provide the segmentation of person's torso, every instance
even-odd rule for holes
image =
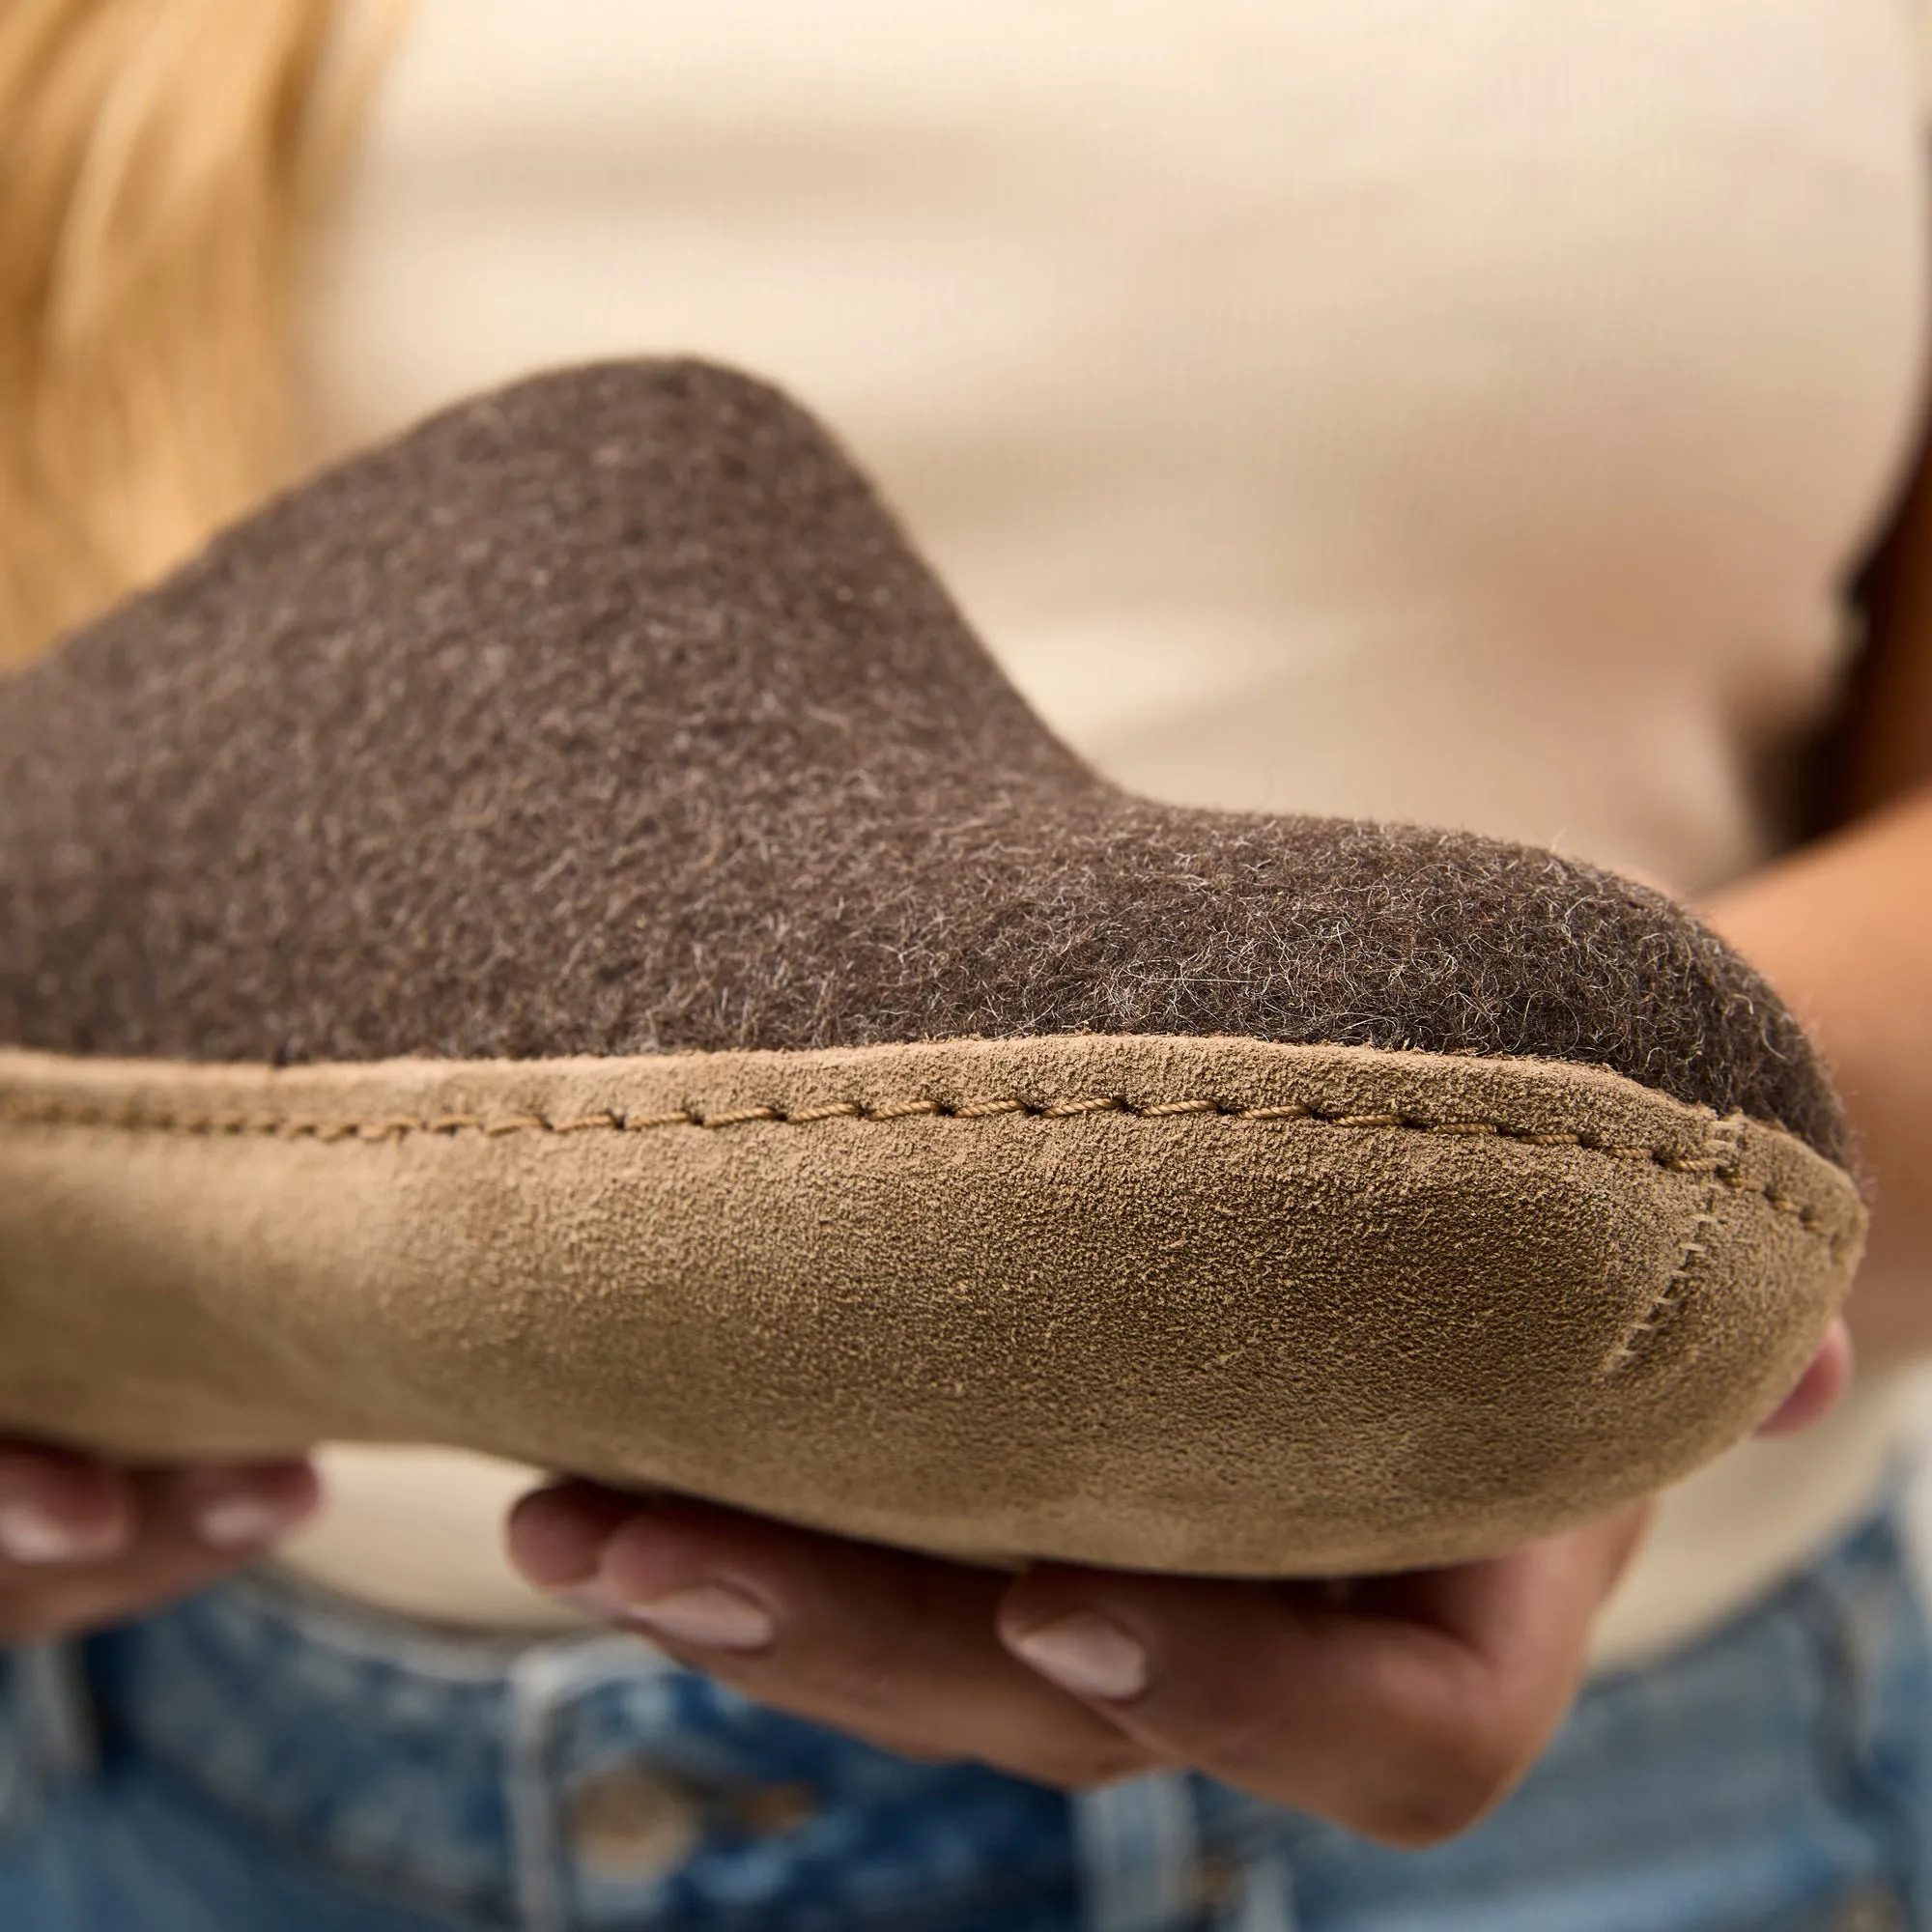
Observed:
[[[1551,844],[1698,893],[1751,867],[1785,840],[1793,766],[1842,665],[1838,582],[1874,527],[1914,433],[1923,331],[1922,160],[1898,0],[1446,0],[1425,11],[1347,0],[980,0],[973,7],[848,0],[803,10],[765,0],[418,0],[328,262],[311,338],[321,449],[343,448],[529,368],[609,355],[692,351],[776,378],[845,437],[1041,715],[1109,777],[1187,803],[1425,819]],[[481,1526],[515,1474],[361,1452],[337,1463],[344,1496],[295,1559],[327,1582],[450,1620],[534,1620]],[[1634,1647],[1731,1603],[1837,1522],[1884,1452],[1875,1393],[1804,1452],[1833,1502],[1793,1502],[1776,1450],[1747,1450],[1691,1487],[1740,1534],[1716,1551],[1705,1528],[1664,1529],[1623,1600]],[[478,1516],[407,1585],[380,1528],[451,1515],[467,1483]]]

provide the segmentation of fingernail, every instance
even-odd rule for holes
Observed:
[[[656,1634],[697,1647],[748,1653],[766,1647],[777,1633],[772,1614],[743,1592],[725,1585],[708,1584],[678,1591],[645,1603],[625,1603],[621,1607],[624,1620]]]
[[[307,1505],[247,1492],[237,1492],[209,1498],[193,1510],[190,1518],[195,1537],[211,1549],[223,1552],[237,1551],[267,1543],[307,1514]]]
[[[1151,1675],[1146,1649],[1119,1624],[1095,1612],[1079,1612],[1009,1639],[1009,1647],[1035,1670],[1075,1695],[1116,1701],[1134,1697],[1146,1690]]]
[[[548,1592],[554,1600],[571,1607],[591,1618],[609,1622],[622,1619],[627,1612],[620,1599],[596,1587],[587,1585],[568,1588],[553,1588]]]
[[[101,1560],[114,1554],[123,1545],[122,1525],[112,1520],[84,1526],[66,1521],[40,1505],[22,1500],[0,1504],[0,1555],[21,1566],[51,1566]]]

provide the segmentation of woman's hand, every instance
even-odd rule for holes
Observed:
[[[602,1618],[644,1633],[671,1655],[759,1700],[912,1756],[976,1760],[1062,1788],[1089,1787],[1163,1765],[1195,1768],[1264,1799],[1310,1811],[1392,1845],[1424,1845],[1469,1827],[1532,1766],[1573,1699],[1594,1621],[1641,1537],[1646,1507],[1490,1561],[1351,1583],[1231,1583],[1042,1565],[1018,1577],[821,1535],[690,1499],[633,1495],[569,1481],[524,1498],[510,1519],[510,1553],[529,1581]],[[1764,1432],[1784,1434],[1819,1419],[1846,1383],[1850,1350],[1840,1323]]]
[[[121,1468],[70,1452],[15,1442],[0,1442],[0,1644],[15,1644],[68,1634],[123,1621],[205,1586],[250,1558],[316,1509],[322,1492],[312,1467],[300,1461],[255,1464],[207,1464],[189,1468]]]
[[[1495,1560],[1352,1584],[1221,1582],[1041,1565],[1018,1577],[822,1536],[695,1501],[640,1498],[572,1482],[526,1498],[511,1519],[511,1550],[528,1578],[584,1608],[647,1634],[674,1657],[769,1704],[914,1756],[978,1760],[1058,1787],[1088,1787],[1166,1764],[1198,1769],[1263,1798],[1312,1811],[1394,1845],[1424,1845],[1469,1826],[1528,1769],[1572,1699],[1593,1618],[1642,1534],[1642,1509]]]

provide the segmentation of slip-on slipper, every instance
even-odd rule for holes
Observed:
[[[1100,781],[1029,713],[836,444],[770,388],[702,364],[638,362],[559,373],[469,403],[289,494],[0,690],[0,1428],[146,1457],[266,1454],[327,1438],[437,1441],[711,1497],[840,1532],[999,1563],[1046,1556],[1225,1574],[1332,1573],[1465,1558],[1580,1521],[1688,1472],[1751,1429],[1801,1372],[1851,1278],[1865,1224],[1839,1107],[1801,1030],[1757,974],[1665,896],[1569,859],[1456,832],[1157,806]]]

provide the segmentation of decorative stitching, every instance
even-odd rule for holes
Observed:
[[[1604,1375],[1614,1374],[1634,1361],[1660,1330],[1666,1326],[1687,1299],[1693,1274],[1708,1250],[1704,1237],[1716,1222],[1718,1198],[1727,1175],[1735,1172],[1720,1154],[1711,1154],[1711,1179],[1684,1243],[1677,1264],[1641,1320],[1629,1331],[1604,1366]],[[1735,1130],[1729,1121],[1712,1121],[1706,1138],[1708,1149],[1722,1143],[1727,1152],[1735,1158]],[[1762,1192],[1768,1204],[1776,1205],[1770,1190],[1760,1183],[1756,1191]]]
[[[805,1126],[839,1119],[877,1124],[924,1116],[972,1121],[1017,1114],[1044,1120],[1065,1120],[1112,1112],[1148,1120],[1209,1116],[1243,1122],[1293,1122],[1354,1130],[1398,1129],[1443,1137],[1493,1136],[1540,1148],[1576,1148],[1604,1157],[1646,1162],[1673,1174],[1709,1177],[1705,1211],[1691,1238],[1711,1220],[1719,1189],[1761,1195],[1768,1207],[1826,1239],[1835,1238],[1814,1208],[1737,1170],[1731,1123],[1714,1121],[1706,1150],[1724,1135],[1728,1157],[1709,1152],[1687,1158],[1654,1147],[1607,1143],[1577,1132],[1534,1131],[1484,1120],[1435,1121],[1398,1114],[1331,1114],[1300,1102],[1244,1107],[1205,1096],[1137,1104],[1120,1095],[1088,1095],[1042,1102],[1009,1095],[952,1102],[923,1096],[870,1106],[844,1101],[792,1110],[764,1105],[708,1114],[694,1106],[658,1114],[625,1114],[612,1110],[555,1120],[533,1114],[413,1116],[334,1119],[237,1111],[165,1112],[16,1094],[0,1097],[0,1123],[83,1127],[211,1137],[250,1135],[324,1142],[385,1142],[414,1135],[450,1136],[472,1131],[491,1139],[532,1131],[555,1136],[593,1132],[632,1133],[677,1125],[716,1131],[751,1123]],[[1693,1253],[1671,1279],[1677,1283]]]

